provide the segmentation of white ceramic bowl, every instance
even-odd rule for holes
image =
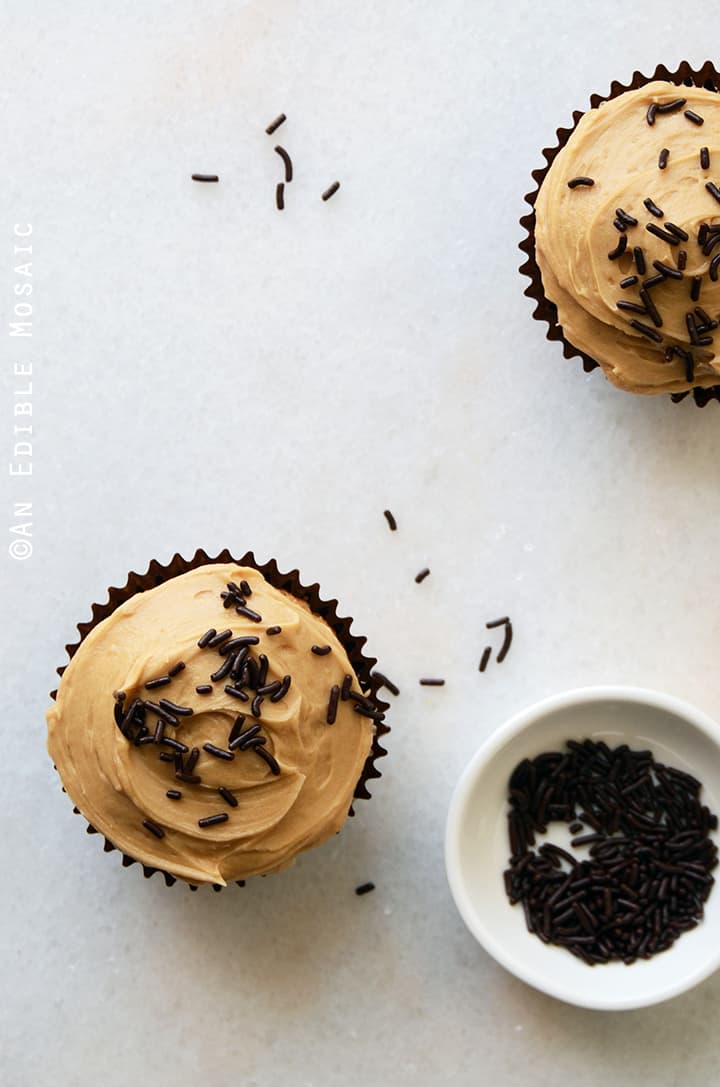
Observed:
[[[612,747],[625,742],[633,749],[651,749],[658,760],[691,773],[703,782],[701,801],[717,813],[720,809],[720,727],[702,712],[670,695],[634,688],[601,687],[575,690],[547,699],[517,714],[486,741],[466,768],[456,788],[449,808],[445,847],[447,876],[455,903],[472,934],[501,965],[532,986],[562,1000],[588,1008],[615,1010],[641,1007],[669,999],[699,983],[720,965],[720,889],[714,887],[706,904],[704,921],[680,937],[668,950],[628,966],[618,961],[591,967],[563,949],[545,943],[527,931],[521,905],[511,906],[505,894],[502,873],[508,864],[507,801],[508,780],[515,766],[524,758],[560,748],[567,739],[602,739]],[[550,838],[562,846],[570,838],[563,826],[553,822]]]

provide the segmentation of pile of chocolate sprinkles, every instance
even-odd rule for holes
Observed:
[[[230,628],[220,630],[209,628],[197,641],[200,650],[216,651],[220,658],[219,666],[210,675],[210,682],[196,686],[195,691],[203,696],[214,692],[213,684],[223,683],[223,692],[249,707],[236,717],[228,736],[226,748],[208,741],[202,744],[202,752],[216,760],[232,763],[239,752],[252,752],[264,760],[273,775],[281,775],[281,766],[266,748],[268,737],[262,736],[260,720],[264,699],[276,704],[287,695],[292,683],[290,675],[268,682],[269,662],[266,654],[253,655],[251,650],[261,642],[257,635],[234,636]],[[158,755],[160,761],[172,764],[176,780],[186,785],[201,785],[203,777],[195,771],[201,751],[165,734],[167,727],[178,728],[184,718],[194,715],[192,707],[180,705],[164,697],[155,700],[136,697],[126,707],[127,692],[117,690],[114,694],[114,716],[116,724],[127,741],[138,747],[153,745],[163,748]],[[330,688],[326,724],[335,723],[339,701],[352,701],[354,712],[381,722],[385,717],[371,698],[353,689],[353,676],[346,674],[342,686],[334,685]],[[262,616],[247,605],[253,591],[247,581],[241,580],[239,584],[230,581],[220,595],[225,609],[234,608],[236,612],[252,622],[262,622]],[[181,660],[164,674],[145,682],[144,689],[150,691],[167,686],[186,666]],[[207,828],[228,821],[229,813],[210,813],[197,821],[200,828]],[[232,809],[239,803],[230,789],[221,785],[217,790],[219,797]],[[158,838],[164,837],[166,831],[153,820],[146,819],[141,823],[149,833]],[[322,658],[331,653],[331,645],[312,645],[312,654]],[[168,789],[165,796],[174,801],[182,800],[183,793],[178,789]],[[283,629],[277,625],[266,628],[266,635],[277,635]],[[255,719],[246,726],[248,714]]]
[[[563,947],[590,966],[619,960],[628,965],[669,948],[681,934],[700,923],[714,880],[711,873],[717,864],[717,848],[709,833],[718,827],[717,817],[700,801],[701,783],[688,773],[656,762],[651,751],[632,750],[625,744],[611,749],[605,742],[589,740],[567,742],[563,751],[548,752],[520,762],[509,781],[509,813],[510,865],[504,874],[505,889],[511,904],[522,904],[528,929],[544,942]],[[572,848],[589,847],[587,854],[572,853],[548,841],[537,846],[537,835],[544,835],[553,822],[566,823],[573,835]]]
[[[651,221],[644,224],[645,231],[667,244],[675,253],[675,266],[666,261],[652,261],[656,274],[646,277],[646,264],[642,246],[629,246],[628,231],[640,226],[638,218],[626,210],[618,207],[612,224],[621,236],[607,254],[609,261],[619,261],[632,251],[636,274],[624,275],[618,284],[624,292],[638,287],[637,302],[622,298],[616,302],[617,308],[629,314],[629,327],[660,348],[658,360],[667,364],[677,358],[684,367],[686,383],[691,384],[695,381],[696,365],[704,359],[697,349],[713,347],[714,341],[712,334],[718,326],[718,320],[690,304],[684,316],[688,335],[687,341],[659,332],[663,325],[661,297],[674,282],[676,290],[686,290],[689,303],[699,303],[704,277],[695,275],[686,279],[683,273],[687,265],[688,251],[680,245],[694,241],[702,249],[703,255],[709,256],[715,244],[720,244],[720,224],[702,222],[694,240],[684,229],[669,221],[660,224]],[[646,114],[647,124],[652,127],[664,116],[682,111],[687,121],[700,128],[705,119],[690,109],[684,109],[688,101],[680,96],[663,103],[651,102]],[[660,220],[666,218],[663,211],[649,194],[643,201],[644,208],[653,218]],[[596,185],[593,178],[578,175],[567,182],[569,189],[580,189]],[[720,271],[720,252],[712,258],[708,271],[711,281],[717,282]],[[702,171],[710,170],[710,154],[707,145],[699,149],[699,166]],[[705,189],[714,200],[720,203],[720,186],[710,180],[705,180]],[[669,162],[669,148],[661,148],[658,158],[658,168],[665,171]],[[653,298],[649,292],[662,288]]]

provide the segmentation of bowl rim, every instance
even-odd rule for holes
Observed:
[[[444,846],[446,875],[453,900],[466,926],[478,942],[501,966],[533,988],[572,1005],[595,1010],[618,1011],[650,1006],[670,999],[688,990],[707,978],[720,966],[720,940],[714,953],[710,951],[702,966],[678,980],[664,985],[643,997],[624,996],[621,991],[614,999],[592,992],[580,999],[550,972],[545,976],[525,967],[521,957],[514,957],[492,934],[482,920],[467,891],[460,851],[460,833],[477,778],[491,759],[527,727],[562,709],[578,705],[609,701],[621,701],[648,706],[676,715],[707,736],[720,751],[720,725],[706,713],[685,700],[661,691],[636,686],[596,685],[576,688],[546,697],[517,712],[491,733],[473,755],[460,776],[452,795],[447,814]]]

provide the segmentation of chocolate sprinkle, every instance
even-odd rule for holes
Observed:
[[[282,158],[285,169],[285,182],[288,183],[293,180],[293,169],[292,162],[288,153],[284,148],[277,144],[273,150]]]
[[[706,170],[710,168],[710,161],[709,148],[706,146],[701,148],[700,153],[700,163],[701,169]]]
[[[215,636],[217,632],[215,628],[211,628],[198,640],[197,644],[199,648],[205,648],[209,643],[211,639]]]
[[[656,103],[651,103],[648,108],[646,115],[646,120],[648,125],[651,126],[655,125],[656,115],[658,111],[658,107]]]
[[[227,813],[219,813],[214,815],[202,818],[198,820],[198,826],[202,828],[210,827],[227,821],[229,817]]]
[[[683,278],[681,271],[658,260],[653,260],[653,266],[662,276],[680,280]]]
[[[699,300],[702,281],[702,277],[698,275],[692,277],[691,290],[691,300],[696,302]]]
[[[325,656],[331,652],[331,646],[327,645],[323,646],[313,645],[311,648],[311,652],[316,655],[321,656]]]
[[[445,686],[445,679],[439,678],[426,677],[420,679],[418,683],[422,686]]]
[[[678,255],[677,267],[679,271],[684,271],[686,267],[687,261],[687,254],[686,250],[681,250]]]
[[[350,695],[350,691],[352,686],[352,681],[353,677],[349,674],[344,677],[341,688],[341,699],[344,701],[348,699]]]
[[[372,882],[366,882],[356,887],[355,890],[356,895],[361,896],[371,892],[375,889],[375,884]]]
[[[211,684],[204,684],[196,687],[195,689],[197,694],[203,695],[211,693],[213,689]]]
[[[679,239],[670,232],[660,228],[654,224],[646,224],[646,230],[650,233],[671,245],[675,246],[679,245]]]
[[[710,194],[720,203],[720,188],[712,182],[708,181],[705,185],[705,187]]]
[[[624,233],[620,238],[617,246],[615,249],[608,253],[608,260],[615,260],[622,256],[626,249],[628,244],[627,237]]]
[[[265,130],[265,132],[269,135],[273,134],[287,119],[285,114],[283,112],[269,124]]]
[[[699,115],[691,110],[684,110],[684,116],[689,120],[696,125],[700,126],[704,124],[704,118]]]
[[[236,637],[222,645],[219,651],[221,656],[225,656],[238,649],[246,648],[250,646],[259,644],[259,637],[252,635],[245,635]]]
[[[236,608],[236,612],[254,622],[262,622],[262,616],[253,610],[245,606],[237,604]]]
[[[173,678],[185,669],[186,666],[184,661],[178,661],[173,667],[169,669],[168,675]]]
[[[720,253],[717,253],[712,259],[709,266],[709,271],[710,279],[715,283],[718,279],[718,268],[720,265]]]
[[[324,202],[328,200],[337,192],[340,187],[340,183],[338,181],[334,181],[322,194],[322,199]]]
[[[278,634],[282,632],[282,627],[278,625],[273,625],[275,626],[268,627],[265,633],[269,636],[273,636]]]
[[[622,208],[616,208],[616,217],[627,227],[638,226],[638,220]]]
[[[223,786],[220,786],[217,791],[230,807],[238,807],[238,801],[232,792]]]
[[[281,770],[279,765],[271,753],[265,751],[262,746],[253,747],[254,751],[263,758],[270,768],[272,773],[276,776],[280,774]]]
[[[675,112],[682,108],[686,103],[686,98],[679,98],[657,106],[657,112],[663,114]]]
[[[227,750],[220,748],[209,742],[203,744],[203,750],[215,757],[227,761],[232,761],[234,758],[234,754]]]
[[[149,681],[144,685],[146,689],[150,689],[150,690],[167,685],[171,682],[171,677],[167,674],[165,675]]]
[[[174,789],[169,789],[171,790],[167,790],[166,795],[169,799],[174,800],[179,800],[182,796],[182,791]]]
[[[667,278],[664,274],[657,274],[643,281],[642,286],[646,291],[658,285],[665,283]]]
[[[638,283],[639,279],[637,275],[631,275],[620,281],[619,285],[621,289],[626,289]]]
[[[662,319],[655,305],[646,288],[642,287],[639,292],[639,296],[646,307],[648,314],[656,327],[662,327]]]
[[[144,819],[142,825],[157,838],[160,839],[164,838],[166,832],[157,824],[149,819]]]
[[[286,695],[291,683],[291,675],[284,675],[280,688],[272,695],[270,697],[270,702],[278,702]]]
[[[650,197],[648,197],[643,201],[644,205],[652,215],[661,218],[664,216],[664,212],[660,209]]]
[[[245,715],[240,714],[236,719],[230,731],[228,738],[228,747],[231,747],[232,744],[240,734],[245,720]]]
[[[228,745],[229,749],[233,751],[244,748],[248,742],[257,737],[261,729],[260,724],[252,724],[249,728],[232,738]]]
[[[390,680],[386,675],[378,671],[375,671],[371,674],[378,680],[380,685],[387,689],[391,694],[397,697],[400,693],[400,690],[395,683]]]
[[[624,300],[619,300],[615,303],[617,308],[624,311],[636,313],[642,315],[647,315],[648,312],[646,306]]]
[[[492,648],[489,646],[484,649],[480,662],[479,667],[479,672],[485,672],[491,656]]]
[[[326,717],[326,723],[330,725],[334,724],[336,719],[340,692],[340,689],[338,685],[333,685],[330,692]]]
[[[657,343],[662,343],[662,336],[653,329],[637,320],[630,321],[630,325],[643,335]]]
[[[184,769],[186,773],[192,773],[198,761],[200,753],[198,747],[193,747],[188,758]]]
[[[664,225],[666,230],[682,241],[689,241],[689,235],[684,229],[669,221],[666,221]]]
[[[426,567],[421,569],[415,577],[415,583],[419,584],[427,578],[430,574],[430,569]]]
[[[659,154],[658,161],[658,165],[659,169],[664,170],[667,166],[669,155],[669,149],[663,148]]]
[[[232,637],[232,630],[228,628],[218,633],[214,634],[207,644],[211,648],[215,648],[221,645]]]
[[[189,749],[186,745],[174,739],[167,737],[163,737],[160,743],[170,748],[174,751],[183,754],[187,753]]]
[[[397,530],[397,524],[394,516],[390,510],[384,510],[383,513],[392,532]]]
[[[186,771],[178,771],[175,775],[176,779],[186,784],[200,784],[202,779],[199,775],[190,774]]]
[[[284,183],[279,182],[276,187],[276,206],[278,210],[284,210]]]
[[[585,176],[578,176],[567,182],[568,189],[574,189],[583,186],[590,187],[596,184],[592,178]]]
[[[261,714],[261,706],[264,699],[262,695],[256,694],[252,701],[251,706],[251,713],[254,718],[259,718]]]
[[[646,265],[643,251],[641,247],[634,247],[633,254],[637,271],[640,276],[645,275],[646,269]]]
[[[248,702],[250,697],[240,688],[230,685],[226,685],[224,688],[225,693],[241,701]]]
[[[240,581],[240,590],[246,597],[252,595],[252,590],[247,580],[244,579]]]
[[[194,712],[192,708],[180,706],[165,698],[161,698],[159,701],[159,705],[166,711],[179,716],[191,716]]]
[[[219,176],[214,174],[198,174],[196,173],[191,175],[192,181],[205,182],[219,182]]]

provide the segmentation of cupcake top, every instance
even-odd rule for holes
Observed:
[[[597,361],[613,384],[636,393],[674,392],[720,383],[720,333],[716,332],[720,309],[720,95],[705,89],[656,81],[600,104],[583,116],[554,160],[540,188],[536,203],[535,245],[545,296],[556,304],[565,339]]]
[[[63,675],[55,704],[48,712],[48,748],[66,790],[85,818],[118,848],[135,859],[196,884],[227,882],[288,867],[298,852],[330,838],[343,823],[372,744],[377,711],[363,694],[345,651],[328,624],[299,599],[270,585],[256,569],[209,563],[132,597],[96,626],[82,642]]]

